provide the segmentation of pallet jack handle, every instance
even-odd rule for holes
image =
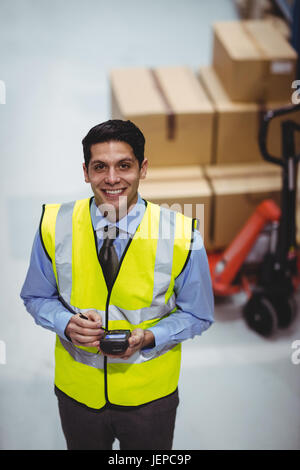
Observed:
[[[265,160],[278,165],[283,166],[285,165],[284,159],[270,154],[267,148],[267,137],[270,123],[274,118],[292,113],[293,112],[300,111],[300,104],[287,106],[273,110],[267,111],[264,115],[261,123],[258,141],[260,149],[262,155]],[[291,127],[295,130],[300,130],[300,125],[292,121],[287,121],[291,129]],[[298,155],[293,155],[293,159],[300,160],[300,154]],[[283,125],[286,123],[282,123]]]
[[[296,272],[296,206],[296,200],[298,167],[298,163],[300,159],[300,154],[296,154],[295,143],[295,133],[300,130],[300,125],[293,120],[287,118],[281,121],[282,145],[282,153],[281,158],[270,154],[267,149],[267,135],[270,122],[275,118],[283,116],[300,111],[300,104],[295,105],[291,105],[276,109],[267,111],[263,117],[259,135],[259,144],[262,155],[265,160],[281,166],[282,170],[281,218],[278,230],[278,235],[276,253],[274,260],[274,264],[283,272],[288,271]]]
[[[278,252],[277,257],[283,265],[285,261],[287,252],[291,246],[295,246],[295,229],[294,225],[295,201],[295,191],[293,183],[295,179],[295,172],[292,171],[290,163],[295,166],[300,158],[300,154],[295,156],[294,149],[294,130],[300,130],[300,125],[290,120],[285,120],[281,122],[282,130],[283,153],[281,158],[272,155],[268,152],[267,145],[267,137],[270,123],[274,119],[300,110],[300,105],[287,106],[266,112],[263,117],[259,134],[259,146],[264,159],[270,162],[281,166],[284,175],[283,182],[283,202],[280,210],[273,200],[265,200],[259,205],[238,234],[231,243],[225,250],[213,269],[212,277],[214,292],[220,295],[227,295],[238,291],[238,287],[234,285],[234,280],[242,265],[254,244],[260,232],[267,223],[278,224],[280,242],[276,248]]]
[[[216,265],[212,275],[212,277],[214,292],[220,296],[232,294],[240,290],[240,288],[237,289],[232,283],[239,270],[257,239],[259,234],[267,223],[280,221],[281,211],[272,199],[266,199],[260,203],[252,215],[231,243],[226,249]]]

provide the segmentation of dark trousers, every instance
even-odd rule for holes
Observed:
[[[86,407],[73,400],[56,388],[55,392],[57,396],[62,427],[67,444],[68,450],[111,450],[115,437],[120,441],[120,450],[171,450],[172,446],[177,407],[179,402],[178,390],[168,396],[144,405],[136,407],[106,407],[102,410],[96,411]]]

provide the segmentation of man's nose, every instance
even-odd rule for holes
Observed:
[[[111,185],[119,182],[120,180],[120,178],[115,168],[111,167],[108,170],[107,175],[106,173],[105,181],[107,184],[111,184]]]

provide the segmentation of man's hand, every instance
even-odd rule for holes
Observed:
[[[102,318],[95,310],[90,310],[84,313],[84,314],[88,319],[81,318],[79,314],[74,315],[70,320],[65,330],[65,334],[69,337],[74,345],[88,347],[99,347],[99,341],[105,331],[101,329],[102,325]]]
[[[100,348],[101,353],[108,357],[115,358],[117,357],[125,360],[132,356],[135,352],[145,347],[153,347],[155,343],[155,339],[153,333],[148,330],[144,330],[140,328],[136,328],[138,329],[133,330],[129,338],[128,343],[129,341],[129,346],[126,351],[120,354],[116,355],[111,355],[103,353]]]

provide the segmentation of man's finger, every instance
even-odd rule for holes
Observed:
[[[101,315],[94,310],[90,310],[84,313],[85,316],[89,318],[88,319],[97,323],[101,323],[102,326],[102,319]]]
[[[88,348],[92,347],[94,348],[98,348],[99,344],[99,341],[94,342],[90,343],[82,343],[74,341],[73,342],[74,345],[83,347]]]
[[[77,325],[74,330],[74,332],[83,336],[99,336],[99,338],[103,337],[104,333],[104,330],[100,328],[101,327],[95,329],[87,328],[80,327]]]
[[[98,329],[102,327],[102,320],[100,316],[96,317],[96,315],[92,320],[93,317],[89,316],[85,315],[87,317],[85,318],[84,318],[78,314],[75,319],[76,319],[76,324],[83,328],[96,329]]]
[[[94,336],[89,336],[81,335],[77,333],[75,333],[74,335],[73,333],[73,338],[76,343],[80,343],[80,345],[86,346],[88,342],[89,343],[97,343],[99,346],[99,342],[101,337],[100,335]]]
[[[136,329],[134,330],[133,330],[131,335],[129,339],[129,346],[132,347],[139,345],[143,340],[144,336],[144,331],[141,329]]]

